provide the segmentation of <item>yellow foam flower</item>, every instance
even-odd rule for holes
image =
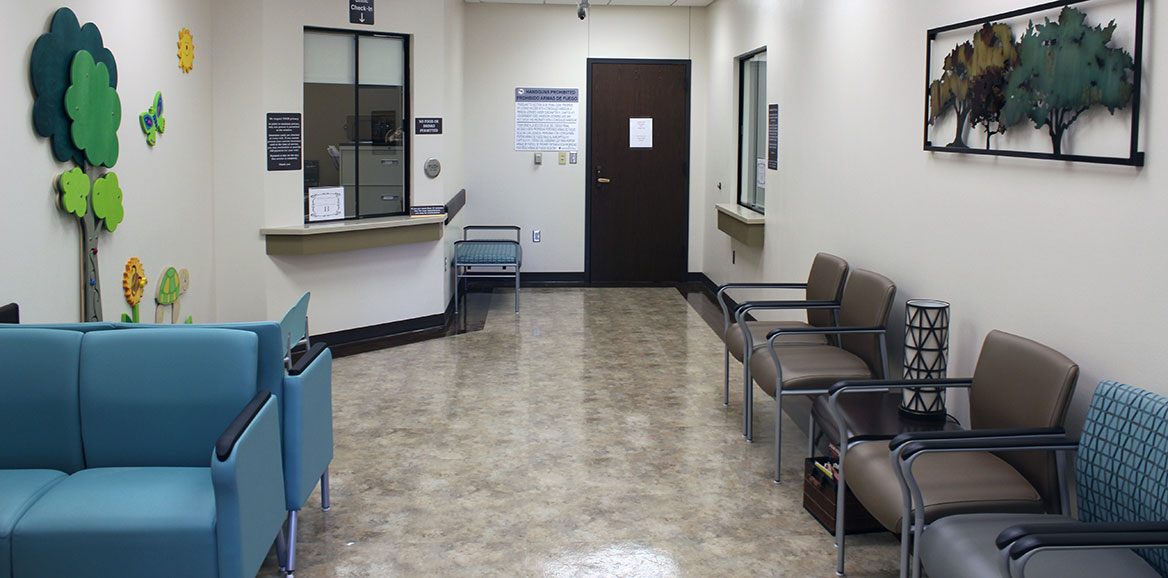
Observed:
[[[131,306],[137,306],[142,299],[147,281],[143,265],[138,258],[132,256],[127,263],[123,275],[123,289],[126,300]]]
[[[194,51],[193,37],[188,28],[184,28],[179,32],[178,51],[179,65],[184,73],[188,73],[193,69]]]

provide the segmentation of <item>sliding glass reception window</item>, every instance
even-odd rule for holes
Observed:
[[[766,52],[763,50],[743,57],[739,60],[740,66],[740,77],[739,162],[740,166],[738,204],[761,213],[764,212],[765,205],[767,137]]]
[[[321,215],[348,219],[405,214],[408,208],[409,172],[407,38],[403,36],[313,29],[304,31],[304,136],[304,187],[305,221],[323,220]]]

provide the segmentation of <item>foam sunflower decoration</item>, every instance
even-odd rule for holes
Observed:
[[[188,73],[193,69],[194,51],[193,37],[189,29],[185,28],[179,31],[178,52],[179,65],[184,73]]]
[[[147,283],[144,267],[138,258],[132,256],[127,263],[123,275],[123,289],[126,301],[131,305],[133,316],[123,315],[123,321],[137,323],[139,318],[139,304],[144,294],[145,287]]]

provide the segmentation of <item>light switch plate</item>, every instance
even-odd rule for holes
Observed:
[[[567,153],[565,152],[559,152],[558,155],[558,164],[563,165],[567,164]]]
[[[537,243],[541,242],[541,230],[535,229],[537,230],[533,230],[532,235],[532,239],[533,243]]]
[[[534,153],[534,164],[537,165],[541,165],[542,163],[542,153]]]

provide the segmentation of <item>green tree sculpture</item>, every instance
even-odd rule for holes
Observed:
[[[947,146],[966,148],[963,135],[970,106],[968,95],[972,76],[971,70],[974,48],[968,41],[957,46],[945,57],[941,78],[930,83],[929,90],[930,100],[929,123],[934,125],[948,110],[953,109],[957,116],[956,138]]]
[[[972,70],[973,74],[968,93],[970,106],[969,121],[972,127],[982,126],[986,135],[986,150],[990,148],[990,141],[993,134],[1005,132],[1007,126],[1000,121],[1000,113],[1005,103],[1004,91],[1008,74],[1019,61],[1012,31],[1008,25],[1001,23],[986,23],[974,35],[973,43]]]
[[[1043,24],[1030,24],[1018,44],[1020,62],[1009,75],[1001,117],[1004,124],[1011,125],[1028,119],[1038,128],[1047,127],[1055,156],[1061,154],[1064,135],[1081,114],[1096,105],[1102,105],[1112,113],[1130,103],[1132,89],[1133,61],[1132,56],[1122,49],[1108,46],[1116,27],[1114,20],[1106,26],[1088,27],[1084,13],[1072,7],[1063,7],[1057,23],[1046,19]]]
[[[39,37],[33,48],[30,64],[31,78],[36,99],[33,108],[34,127],[40,135],[50,138],[56,158],[63,162],[73,161],[77,166],[56,178],[57,203],[62,210],[78,219],[82,241],[82,282],[83,321],[101,321],[102,313],[98,268],[98,238],[101,228],[113,232],[123,219],[122,192],[116,174],[99,167],[112,168],[118,159],[117,131],[121,118],[120,100],[116,92],[116,64],[111,52],[103,46],[100,32],[92,22],[79,27],[75,14],[66,7],[54,13],[49,32]]]

